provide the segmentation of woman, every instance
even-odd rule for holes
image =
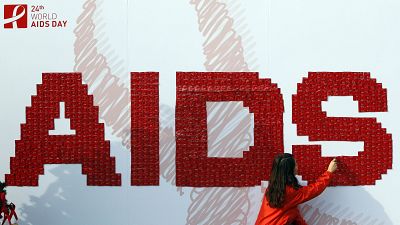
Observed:
[[[333,175],[337,168],[336,158],[332,160],[329,165],[327,171],[320,176],[315,183],[304,187],[300,186],[296,177],[297,171],[297,165],[295,160],[292,155],[288,153],[284,153],[275,157],[273,164],[268,187],[266,191],[256,223],[256,225],[307,225],[306,223],[300,214],[297,206],[321,194],[328,185]]]

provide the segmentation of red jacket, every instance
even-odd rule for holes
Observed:
[[[1,203],[2,203],[0,207],[1,207],[1,212],[5,211],[7,210],[6,201],[6,193],[4,192],[0,192],[0,199]]]
[[[255,225],[284,225],[292,223],[298,225],[307,225],[307,224],[302,217],[297,207],[300,204],[312,199],[322,193],[329,183],[332,178],[332,173],[327,171],[319,177],[316,182],[308,186],[302,187],[297,190],[291,187],[287,186],[286,190],[284,203],[282,208],[271,208],[268,203],[264,193],[263,200],[257,220]]]

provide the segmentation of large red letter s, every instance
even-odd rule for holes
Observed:
[[[121,185],[121,179],[120,174],[115,174],[115,159],[110,156],[110,142],[105,140],[104,133],[104,125],[98,122],[98,107],[93,105],[93,96],[88,94],[88,90],[87,85],[82,84],[81,74],[77,73],[54,73],[50,74],[43,74],[43,84],[38,85],[37,90],[37,96],[32,96],[32,107],[27,107],[26,114],[26,124],[21,124],[21,140],[16,141],[15,157],[11,157],[10,174],[6,174],[6,181],[8,185],[15,186],[38,186],[38,176],[44,173],[44,164],[82,164],[82,173],[87,175],[87,184],[99,186],[116,186]],[[65,102],[65,116],[71,120],[71,129],[76,131],[76,135],[49,135],[49,130],[54,130],[54,119],[59,116],[59,106],[60,102]]]
[[[277,153],[283,153],[283,99],[278,87],[268,79],[258,79],[258,73],[242,72],[223,73],[177,72],[176,130],[176,186],[213,187],[239,187],[260,185],[261,180],[268,180],[273,159]],[[254,113],[254,146],[250,146],[250,151],[243,152],[243,158],[212,158],[207,156],[207,114],[206,101],[216,102],[225,101],[243,101],[245,106],[249,107],[250,111]]]
[[[364,141],[364,151],[359,153],[358,156],[345,156],[338,157],[340,164],[337,174],[331,185],[374,185],[376,180],[381,179],[381,175],[386,173],[388,169],[392,169],[392,138],[375,118],[329,117],[322,110],[321,101],[327,101],[329,96],[353,96],[353,99],[359,101],[359,112],[383,112],[387,111],[387,94],[386,89],[382,88],[382,85],[371,79],[369,73],[341,72],[319,72],[315,73],[309,73],[309,77],[304,79],[302,83],[298,85],[298,91],[296,95],[293,95],[293,121],[297,126],[298,135],[308,136],[310,141]],[[314,180],[327,168],[330,158],[321,156],[321,145],[293,145],[293,152],[299,163],[299,171],[303,178],[310,181]]]

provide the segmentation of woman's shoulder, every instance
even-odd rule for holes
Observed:
[[[287,185],[286,188],[286,194],[294,193],[298,191],[303,187],[301,186],[297,187],[299,188],[292,187],[294,186]]]

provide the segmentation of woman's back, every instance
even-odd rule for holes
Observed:
[[[315,183],[304,187],[299,187],[295,185],[285,184],[284,188],[279,190],[280,184],[276,184],[276,180],[271,178],[268,188],[264,196],[257,220],[255,224],[258,225],[287,225],[291,224],[300,225],[306,225],[306,224],[299,211],[297,206],[321,194],[328,185],[336,168],[336,161],[332,160],[331,164],[329,165],[328,170],[319,177]],[[281,159],[274,162],[273,171],[279,171],[278,166],[282,160]],[[273,202],[270,202],[271,198]]]

